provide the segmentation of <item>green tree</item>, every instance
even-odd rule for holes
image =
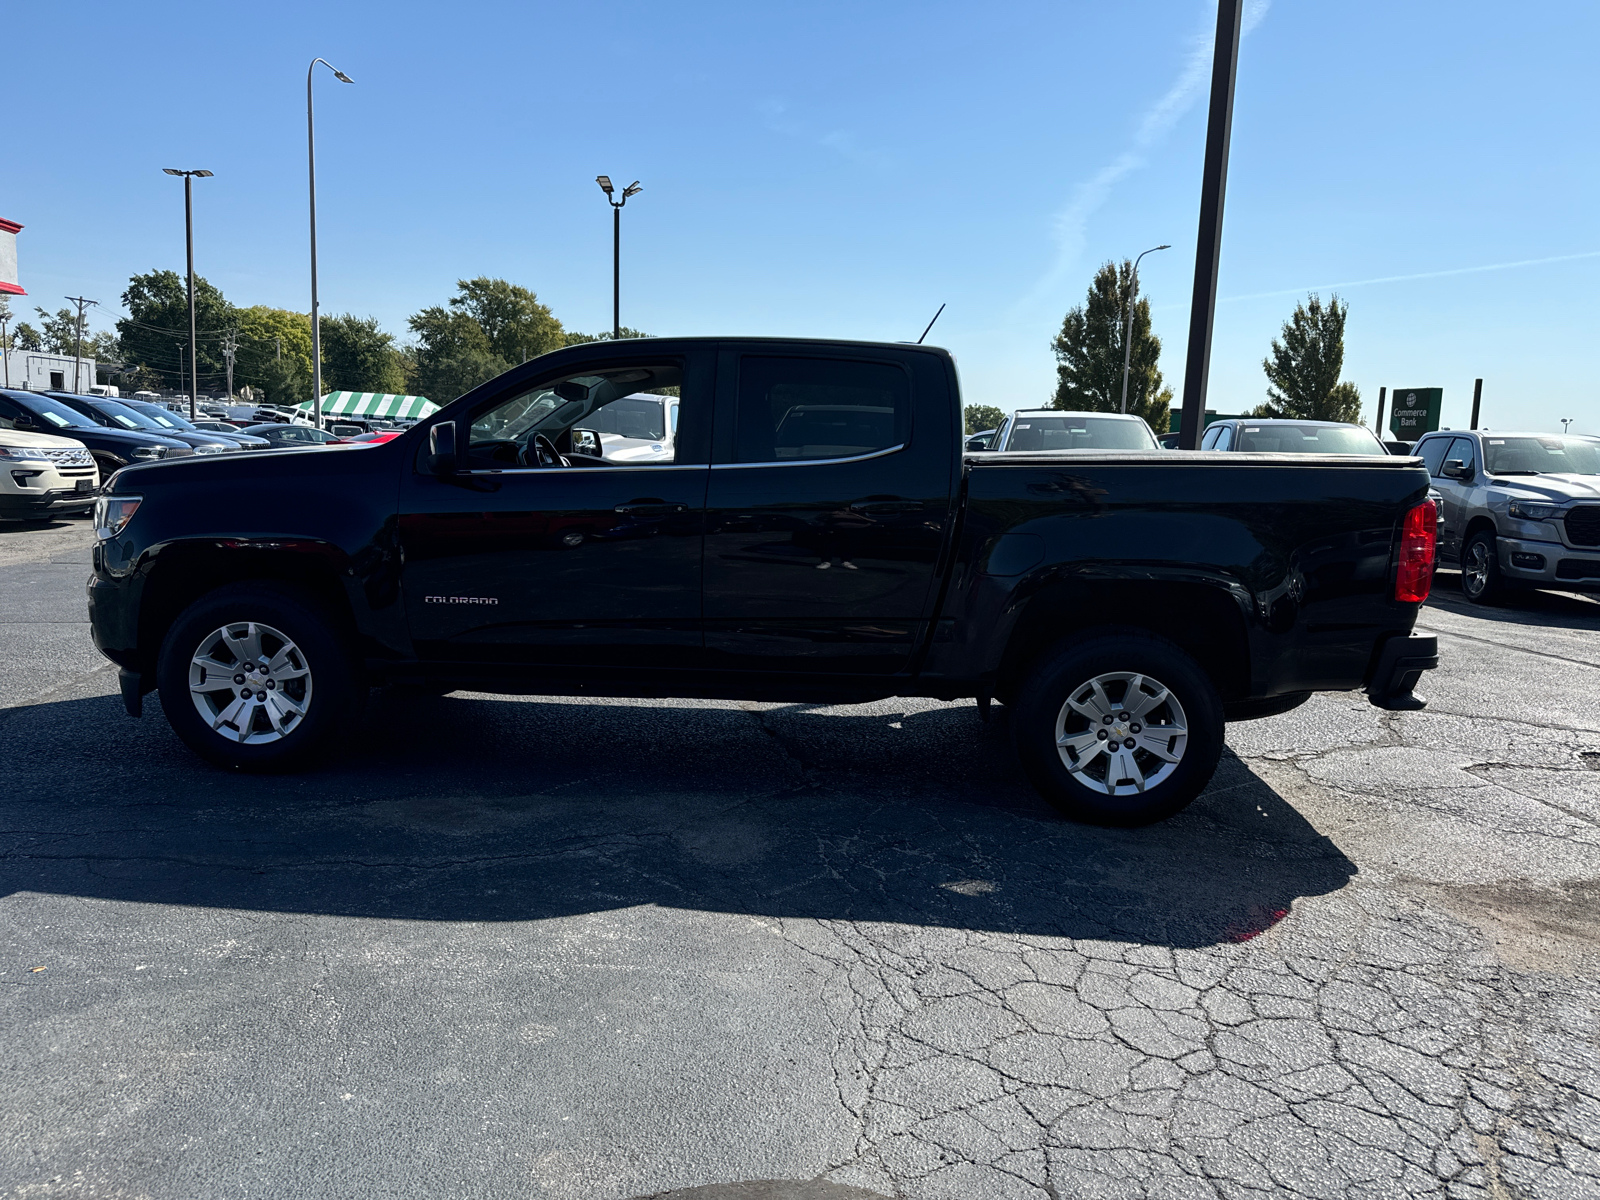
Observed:
[[[1128,305],[1133,313],[1127,412],[1143,417],[1158,435],[1168,430],[1172,392],[1164,386],[1159,366],[1161,340],[1152,333],[1149,301],[1139,297],[1131,259],[1118,263],[1107,261],[1095,274],[1084,304],[1069,310],[1052,345],[1057,361],[1058,384],[1050,406],[1063,410],[1120,412]]]
[[[24,321],[16,324],[12,333],[13,348],[18,349],[38,352],[43,350],[43,340],[40,332]]]
[[[118,320],[117,329],[125,363],[136,366],[146,366],[160,372],[165,386],[176,390],[187,377],[189,326],[186,279],[176,272],[159,270],[131,277],[129,287],[121,296],[129,315]],[[235,323],[235,311],[219,290],[197,275],[195,292],[199,386],[202,391],[219,390],[226,376],[222,351],[223,338]]]
[[[53,315],[40,306],[34,309],[40,318],[41,334],[44,352],[61,355],[72,356],[75,352],[76,341],[78,334],[78,317],[75,308],[63,307]],[[89,336],[86,328],[84,333],[85,339]]]
[[[376,318],[360,318],[348,313],[341,316],[321,318],[322,383],[325,394],[334,390],[399,393],[405,388],[405,381],[392,335],[379,329]]]
[[[415,365],[410,377],[412,390],[442,404],[518,364],[567,344],[561,324],[532,291],[500,279],[480,278],[458,281],[457,294],[444,305],[431,306],[413,315],[407,322],[417,341],[410,349]]]
[[[644,339],[653,336],[641,331],[627,327],[621,327],[620,335],[615,335],[610,330],[597,334],[587,334],[575,331],[564,332],[564,346],[570,346],[612,340],[618,336],[622,339]]]
[[[296,356],[285,354],[284,358],[269,360],[260,367],[249,384],[253,392],[260,389],[268,403],[289,407],[295,407],[312,399],[312,378],[308,366]]]
[[[1005,414],[999,407],[973,404],[965,406],[964,411],[965,432],[969,435],[985,430],[997,429]]]
[[[236,387],[249,386],[270,391],[275,387],[281,391],[284,379],[294,376],[297,371],[307,379],[303,400],[310,397],[311,341],[309,315],[267,306],[252,306],[236,310],[234,326],[237,343],[234,378]]]
[[[1270,356],[1262,361],[1269,384],[1267,402],[1254,411],[1256,416],[1349,422],[1359,422],[1361,411],[1359,390],[1353,382],[1340,382],[1344,356],[1344,333],[1349,306],[1334,295],[1325,308],[1316,293],[1311,293],[1283,326],[1281,337],[1273,339]]]

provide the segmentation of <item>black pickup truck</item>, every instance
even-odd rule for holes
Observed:
[[[956,367],[946,351],[909,345],[762,339],[652,339],[596,343],[552,352],[481,386],[388,443],[203,458],[119,470],[99,505],[89,604],[95,644],[117,664],[129,713],[158,687],[166,718],[192,750],[218,764],[255,770],[299,764],[335,726],[348,723],[371,686],[517,693],[849,703],[900,695],[1008,704],[1018,753],[1039,791],[1074,817],[1131,825],[1177,812],[1208,782],[1222,747],[1225,722],[1286,711],[1315,691],[1363,689],[1379,705],[1414,705],[1413,682],[1438,660],[1434,640],[1410,633],[1432,575],[1435,525],[1426,470],[1414,459],[1115,451],[964,454]]]

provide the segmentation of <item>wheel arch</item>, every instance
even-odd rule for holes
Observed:
[[[340,553],[331,547],[264,547],[212,542],[194,543],[178,542],[160,548],[144,572],[139,611],[138,639],[142,670],[153,675],[167,629],[190,604],[221,587],[255,580],[290,586],[305,593],[331,615],[340,633],[350,638],[356,634],[356,618],[348,593],[341,580]]]
[[[1238,600],[1225,588],[1198,582],[1111,580],[1062,583],[1044,590],[1030,600],[1014,626],[996,674],[995,695],[1008,703],[1016,694],[1033,663],[1062,641],[1098,630],[1134,630],[1167,639],[1195,659],[1225,701],[1248,697],[1250,686],[1250,648],[1245,620]]]

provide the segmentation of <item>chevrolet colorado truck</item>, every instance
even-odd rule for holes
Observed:
[[[478,387],[388,443],[203,458],[120,469],[98,503],[89,606],[95,644],[117,665],[129,714],[157,688],[166,720],[198,755],[233,769],[273,769],[304,763],[333,728],[347,725],[372,686],[510,693],[848,703],[902,695],[1005,703],[1025,772],[1045,797],[1076,819],[1136,825],[1177,812],[1205,786],[1220,756],[1226,722],[1288,710],[1315,691],[1363,689],[1380,706],[1416,705],[1411,686],[1438,659],[1435,639],[1411,635],[1432,575],[1436,525],[1427,472],[1416,459],[1182,454],[1145,450],[965,454],[956,366],[947,351],[913,345],[765,339],[644,339],[587,344],[551,352]],[[680,413],[669,459],[618,463],[602,456],[607,404],[644,394],[674,397]]]

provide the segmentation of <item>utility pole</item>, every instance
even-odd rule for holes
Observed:
[[[233,378],[235,355],[238,346],[236,330],[229,330],[225,337],[223,351],[226,365],[227,403],[233,404]]]
[[[276,352],[275,357],[275,361],[281,362],[281,336],[275,336]]]
[[[9,310],[0,310],[0,359],[4,365],[4,381],[5,387],[10,388],[9,369],[9,358],[10,340],[8,332],[8,325],[10,318]]]
[[[98,305],[98,301],[81,297],[65,297],[68,301],[77,304],[78,311],[75,332],[75,365],[73,393],[80,393],[81,357],[81,350],[84,310],[86,305]]]
[[[1483,380],[1479,377],[1475,382],[1471,415],[1470,429],[1478,430]]]
[[[1179,446],[1188,450],[1197,449],[1203,425],[1213,334],[1228,158],[1242,17],[1243,0],[1219,0],[1214,48],[1207,137],[1203,169],[1202,188]]]
[[[184,382],[184,354],[185,344],[181,342],[175,342],[174,345],[178,355],[178,361],[180,377],[180,394],[186,394]]]

